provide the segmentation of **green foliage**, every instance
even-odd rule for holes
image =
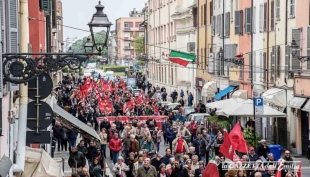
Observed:
[[[68,66],[65,66],[62,70],[63,73],[68,73],[69,71],[69,70]]]
[[[80,39],[74,42],[71,46],[71,47],[73,51],[73,52],[78,53],[85,53],[84,45],[87,40],[87,37],[82,38],[84,39]],[[96,41],[104,41],[106,34],[105,36],[105,31],[101,31],[94,34],[94,35],[96,39]],[[107,53],[107,48],[104,48],[103,53],[105,56]],[[94,53],[98,53],[98,52],[94,47]]]
[[[144,36],[140,36],[136,35],[133,40],[133,45],[134,51],[138,53],[139,54],[145,53],[144,52]]]
[[[221,116],[214,115],[214,116],[207,117],[207,121],[214,123],[218,126],[218,129],[223,129],[227,128],[226,129],[230,127],[231,124],[230,123],[228,119],[228,118]]]
[[[121,72],[125,72],[127,67],[125,66],[111,66],[103,65],[105,66],[101,66],[101,70],[102,68],[105,72],[108,71]]]
[[[83,76],[84,74],[84,68],[82,66],[79,70],[79,76]]]
[[[247,142],[249,146],[257,147],[258,146],[258,142],[259,142],[261,138],[256,134],[256,138],[253,136],[255,136],[254,131],[252,127],[247,127],[249,128],[245,128],[243,131],[243,134],[244,138]]]
[[[145,64],[144,61],[138,61],[136,64],[140,66],[143,66]]]

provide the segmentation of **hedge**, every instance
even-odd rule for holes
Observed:
[[[101,70],[102,68],[105,72],[108,71],[121,72],[125,72],[127,67],[125,66],[109,66],[103,65],[105,66],[101,66]]]

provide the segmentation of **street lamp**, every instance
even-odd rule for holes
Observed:
[[[113,23],[109,22],[107,15],[103,12],[104,7],[105,6],[101,5],[101,1],[98,2],[100,3],[96,6],[95,7],[97,11],[93,16],[91,22],[88,23],[90,30],[93,44],[99,53],[102,53],[103,49],[107,46],[107,42],[109,34],[110,28],[112,24]],[[105,32],[105,37],[103,38],[95,38],[95,34],[93,30],[98,29]]]
[[[90,38],[87,38],[86,42],[84,44],[85,53],[92,53],[93,51],[94,46],[93,43]]]

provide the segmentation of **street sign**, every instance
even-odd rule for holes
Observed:
[[[254,98],[255,113],[256,114],[263,115],[264,113],[264,102],[263,98]]]

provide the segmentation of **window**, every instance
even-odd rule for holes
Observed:
[[[198,21],[197,8],[193,8],[193,27],[198,27]]]
[[[216,26],[216,32],[218,36],[220,33],[220,15],[217,15]]]
[[[276,51],[276,46],[272,46],[271,59],[271,76],[274,76],[275,72],[275,65]],[[269,80],[272,81],[272,80],[273,79]]]
[[[203,11],[203,6],[201,6],[201,19],[200,26],[204,25],[203,24],[204,17],[203,14],[204,14]]]
[[[290,0],[290,13],[289,13],[291,18],[294,18],[295,16],[295,0]]]
[[[126,28],[130,28],[130,24],[128,23],[124,23],[124,27]]]
[[[272,0],[271,3],[271,15],[270,13],[271,19],[270,30],[272,30],[273,31],[275,26],[274,17],[275,16],[274,11],[275,10],[274,7],[274,1]]]
[[[280,0],[276,0],[275,9],[275,18],[276,20],[280,20]]]
[[[264,31],[266,32],[268,29],[268,18],[267,20],[268,14],[267,3],[264,3]]]
[[[288,45],[286,46],[285,47],[285,69],[286,73],[285,71],[286,75],[290,69],[290,54],[291,56],[290,51],[290,46]]]
[[[252,19],[251,19],[252,17],[251,12],[251,8],[245,8],[245,33],[250,34],[251,34],[251,23]]]
[[[204,19],[203,17],[204,21],[204,24],[202,25],[206,25],[207,24],[207,20],[206,16],[207,18],[206,12],[207,14],[207,4],[204,4],[204,17],[203,15]]]
[[[223,37],[223,31],[224,33],[223,28],[223,22],[224,20],[222,15],[223,14],[219,15],[219,36],[222,37]]]
[[[212,6],[213,8],[213,2],[211,0],[210,5],[210,12],[209,10],[210,14],[210,22],[212,19],[213,15],[213,11]]]
[[[227,12],[225,15],[225,30],[224,35],[225,37],[229,37],[230,35],[230,12]]]

